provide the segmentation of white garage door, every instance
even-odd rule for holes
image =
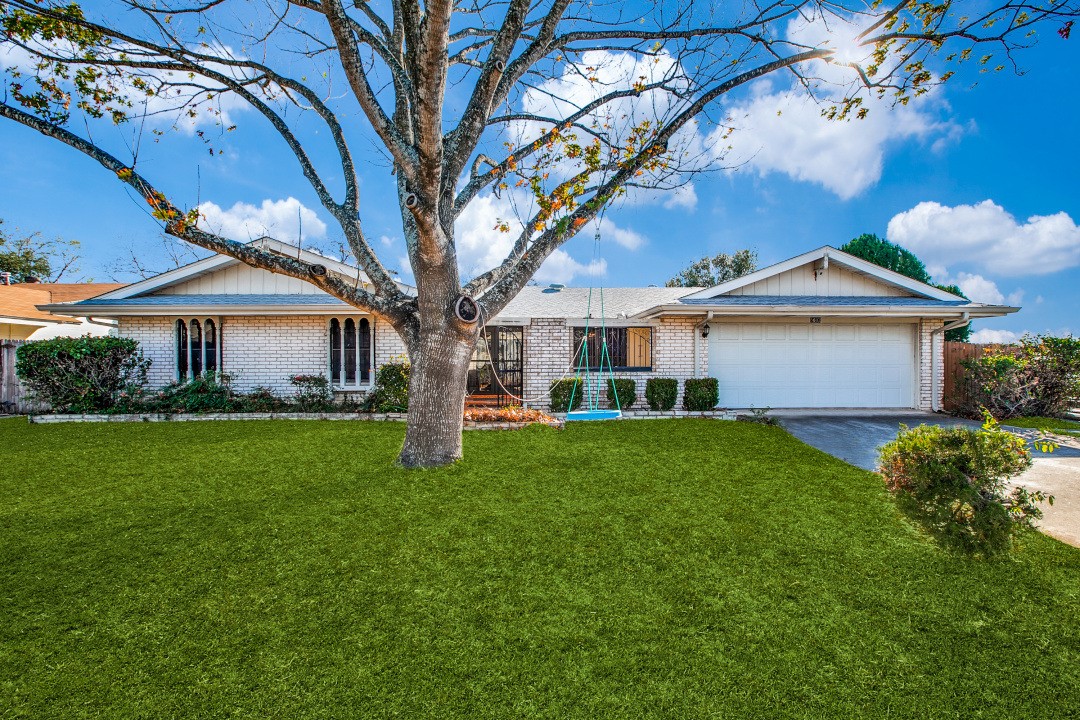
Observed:
[[[816,407],[860,408],[867,407],[912,407],[914,403],[915,326],[891,324],[810,324],[808,320],[798,324],[750,323],[713,323],[709,339],[709,375],[719,379],[720,407],[738,408],[761,407],[785,408]]]

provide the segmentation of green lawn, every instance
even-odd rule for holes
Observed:
[[[1001,422],[1002,425],[1024,428],[1052,430],[1055,431],[1064,431],[1070,433],[1080,431],[1080,422],[1073,421],[1059,418],[1037,417],[1025,417],[1006,420]]]
[[[0,717],[63,718],[591,718],[1065,718],[1080,708],[1080,550],[1034,535],[1014,561],[986,564],[941,552],[898,515],[877,477],[816,452],[774,427],[703,420],[577,424],[565,430],[466,433],[466,461],[440,471],[407,472],[391,466],[404,430],[400,424],[307,421],[29,426],[24,419],[0,420]]]

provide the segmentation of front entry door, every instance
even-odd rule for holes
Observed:
[[[523,328],[511,326],[487,326],[481,333],[469,369],[467,390],[471,401],[495,404],[500,406],[519,403],[523,387]]]

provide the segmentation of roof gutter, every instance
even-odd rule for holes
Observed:
[[[937,366],[938,360],[936,351],[937,345],[934,335],[942,334],[947,331],[965,326],[970,323],[970,316],[968,312],[964,312],[961,319],[948,323],[937,329],[931,331],[931,406],[932,412],[941,412],[941,405],[937,385]]]

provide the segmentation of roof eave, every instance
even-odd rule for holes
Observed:
[[[369,315],[369,313],[357,308],[346,305],[202,305],[139,305],[115,305],[101,306],[87,305],[79,307],[79,317],[93,316],[98,317],[204,315],[212,316],[285,315],[338,315],[343,313],[353,315]],[[39,306],[51,312],[71,313],[72,308],[65,305]]]
[[[1004,316],[1019,311],[1020,307],[982,305],[938,307],[913,305],[897,306],[865,305],[856,306],[848,305],[730,305],[724,304],[710,305],[702,304],[688,305],[679,303],[660,305],[637,314],[633,318],[642,320],[668,316],[704,316],[711,312],[715,316],[757,316],[793,315],[800,316],[870,317],[921,317],[960,318],[966,313],[973,319]]]

